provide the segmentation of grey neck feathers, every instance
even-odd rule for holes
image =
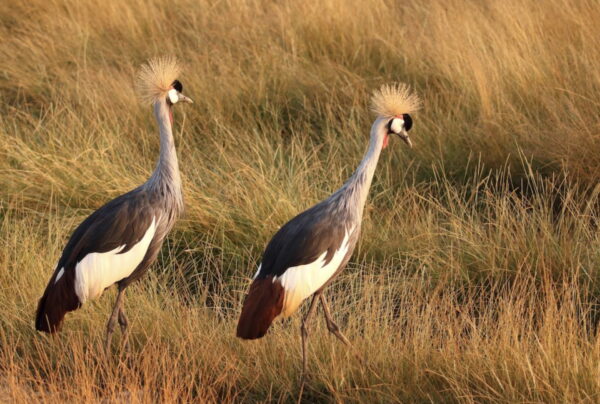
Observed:
[[[160,137],[160,155],[155,170],[144,186],[173,208],[180,212],[183,208],[183,201],[181,187],[181,180],[170,118],[170,108],[164,99],[154,102],[154,113],[159,127]]]
[[[361,162],[351,177],[346,182],[343,186],[330,197],[330,202],[337,204],[337,210],[347,216],[360,221],[373,177],[382,148],[384,139],[386,135],[385,128],[385,123],[382,118],[378,118],[373,124],[371,128],[369,146]]]

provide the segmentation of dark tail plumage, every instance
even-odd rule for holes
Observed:
[[[59,332],[65,315],[68,311],[76,310],[80,305],[79,300],[74,291],[74,281],[72,277],[65,273],[55,284],[55,276],[52,277],[42,297],[39,301],[37,311],[35,323],[36,330],[51,333]]]
[[[267,278],[254,280],[251,285],[248,294],[245,299],[237,328],[237,337],[244,339],[256,339],[264,336],[274,319],[281,313],[283,305],[285,291],[279,282],[273,282],[272,276]]]

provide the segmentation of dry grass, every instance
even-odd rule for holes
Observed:
[[[422,402],[597,402],[600,398],[600,342],[596,330],[600,292],[599,198],[595,180],[600,173],[600,8],[595,0],[493,1],[326,1],[312,2],[224,1],[95,1],[34,0],[0,3],[0,370],[0,401],[29,402],[294,401],[298,392],[299,358],[298,318],[276,325],[265,339],[246,344],[233,337],[242,297],[267,239],[282,222],[334,190],[350,174],[365,148],[370,124],[369,94],[384,82],[409,82],[424,100],[424,109],[415,115],[414,150],[393,143],[381,159],[367,207],[362,239],[350,266],[329,291],[336,318],[367,361],[367,368],[330,337],[321,319],[314,322],[307,401]],[[149,57],[172,53],[184,61],[183,88],[197,103],[176,109],[176,132],[188,209],[149,275],[128,290],[126,305],[132,322],[131,353],[125,354],[115,345],[115,356],[107,360],[100,351],[101,337],[115,291],[67,317],[64,333],[53,339],[33,331],[34,308],[69,233],[79,221],[102,203],[144,181],[153,167],[159,144],[150,109],[137,103],[133,86],[136,68]]]

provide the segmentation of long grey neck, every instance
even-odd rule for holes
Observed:
[[[154,107],[154,113],[159,127],[160,137],[160,155],[155,169],[151,176],[144,185],[148,190],[157,194],[159,198],[163,198],[168,202],[172,203],[174,208],[180,211],[183,209],[183,201],[181,187],[181,179],[179,171],[178,160],[176,152],[170,116],[170,108],[164,99],[155,102]]]
[[[384,139],[386,135],[381,119],[377,119],[371,129],[369,146],[361,162],[353,174],[340,189],[333,194],[329,199],[333,202],[338,202],[340,210],[351,217],[356,220],[361,220],[364,208],[374,174],[382,148]]]

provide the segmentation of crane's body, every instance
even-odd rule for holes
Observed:
[[[173,59],[158,59],[143,68],[146,75],[141,77],[148,82],[142,84],[150,88],[155,87],[151,96],[160,134],[160,155],[154,172],[143,185],[110,201],[86,218],[74,231],[62,253],[54,272],[38,305],[36,320],[36,329],[52,333],[59,331],[65,314],[78,308],[87,301],[99,297],[105,289],[116,283],[119,288],[119,293],[107,330],[107,343],[117,318],[123,330],[128,326],[122,306],[122,291],[132,282],[140,278],[155,260],[166,237],[183,209],[183,201],[180,176],[172,129],[172,105],[179,100],[192,101],[181,94],[182,86],[177,80],[171,78],[180,72]]]
[[[262,261],[248,293],[238,327],[238,336],[247,339],[260,338],[265,334],[271,321],[278,316],[288,317],[296,311],[303,301],[325,286],[348,262],[353,252],[359,237],[364,206],[384,140],[384,136],[380,136],[379,126],[385,126],[385,122],[378,122],[372,134],[369,148],[357,170],[343,186],[328,198],[296,216],[279,229],[268,244],[263,255]]]
[[[286,317],[294,314],[304,300],[312,296],[310,307],[302,323],[303,378],[306,365],[306,343],[308,335],[308,321],[314,311],[317,298],[321,301],[328,329],[345,344],[350,344],[334,322],[323,294],[324,289],[347,264],[353,252],[359,237],[364,207],[373,177],[382,149],[387,146],[389,134],[398,134],[407,144],[411,145],[407,132],[412,126],[412,119],[408,113],[418,109],[421,100],[404,85],[393,87],[384,87],[373,98],[374,108],[379,115],[371,127],[369,147],[357,169],[341,188],[328,198],[296,216],[279,229],[268,244],[244,302],[237,328],[237,336],[243,339],[256,339],[264,336],[274,319],[279,316]]]

